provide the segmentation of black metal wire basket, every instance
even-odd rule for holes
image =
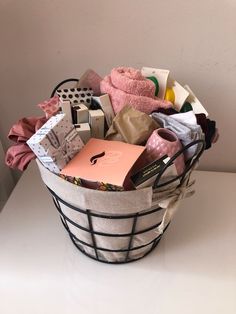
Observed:
[[[155,231],[161,223],[163,215],[158,214],[165,209],[159,207],[127,214],[105,214],[96,210],[86,209],[82,209],[67,202],[54,191],[47,186],[50,193],[52,195],[53,201],[60,215],[62,223],[75,246],[84,254],[95,260],[106,263],[116,264],[129,263],[141,259],[152,251],[157,246],[161,239],[169,224],[166,225],[162,233],[155,236]],[[179,183],[176,188],[181,186],[186,177],[191,173],[203,152],[205,148],[205,140],[196,140],[187,145],[174,155],[163,168],[158,175],[152,189],[157,190],[176,181]],[[198,148],[192,158],[186,163],[186,167],[182,174],[177,176],[166,182],[160,184],[162,176],[175,159],[195,144]],[[106,232],[95,228],[95,220],[98,226],[101,222],[106,225],[113,224],[115,227],[116,232]],[[119,228],[125,222],[129,227],[129,232],[117,232]],[[63,84],[72,81],[79,81],[76,79],[68,79],[57,85],[52,94],[52,97],[56,90]],[[141,240],[145,235],[152,233],[152,239],[148,242]],[[142,222],[148,218],[152,220],[152,224],[147,226]],[[103,239],[102,243],[109,244],[101,246],[101,238]],[[72,215],[65,212],[66,207]],[[78,216],[78,219],[73,219],[73,217]],[[85,238],[90,240],[85,242]],[[118,239],[119,245],[116,245]],[[113,241],[114,245],[109,243]],[[85,234],[87,236],[79,236]],[[111,193],[109,192],[101,192],[104,193]]]
[[[119,264],[131,262],[142,258],[148,254],[157,246],[169,224],[165,228],[163,233],[156,236],[150,242],[139,245],[134,245],[134,239],[156,230],[161,223],[162,219],[160,215],[160,220],[154,221],[151,226],[137,229],[137,224],[142,225],[142,223],[139,224],[139,220],[150,217],[153,217],[164,209],[159,207],[143,211],[125,215],[124,214],[110,215],[105,214],[89,209],[84,210],[65,201],[48,187],[48,189],[52,196],[55,205],[60,215],[63,224],[75,246],[84,254],[98,261],[106,263]],[[184,172],[179,176],[163,184],[158,185],[161,176],[168,167],[168,163],[158,177],[153,188],[157,189],[177,180],[180,180],[180,184],[198,160],[204,149],[204,141],[200,140],[191,143],[191,145],[201,144],[201,148],[197,154],[193,158],[186,167]],[[118,225],[125,221],[129,221],[130,231],[123,233],[111,233],[95,230],[94,225],[94,219],[101,221],[97,225],[105,221],[105,224],[110,223]],[[101,247],[97,242],[97,237],[104,237],[106,244],[113,238],[120,239],[126,239],[125,244],[122,248],[114,246],[113,248],[109,247]],[[84,221],[85,218],[87,223],[87,227],[73,220],[61,207],[64,206],[77,213],[80,217],[78,220]],[[90,239],[90,243],[86,242],[77,235],[81,233],[81,231],[87,233],[87,235]],[[171,158],[170,163],[182,153],[187,147],[186,146],[174,156]],[[83,214],[84,218],[80,218]],[[76,228],[79,232],[75,232]],[[118,254],[119,258],[115,258]],[[109,192],[101,192],[104,193],[111,193]],[[109,256],[104,257],[104,254]],[[139,252],[138,255],[134,253]]]
[[[52,194],[54,203],[61,217],[61,220],[71,239],[74,244],[81,252],[89,257],[98,261],[106,263],[119,264],[131,262],[139,259],[145,256],[149,253],[156,247],[160,240],[163,234],[160,235],[150,242],[143,245],[137,246],[132,245],[134,237],[136,236],[152,230],[159,226],[160,222],[156,223],[150,227],[142,230],[136,231],[136,227],[138,219],[143,216],[152,214],[162,209],[160,207],[143,212],[138,212],[134,214],[126,215],[121,215],[113,216],[101,214],[93,213],[90,209],[85,210],[75,207],[59,198],[53,191],[48,188],[49,192]],[[130,233],[107,233],[95,231],[93,227],[93,218],[95,217],[101,219],[112,220],[119,224],[120,220],[125,220],[127,219],[132,221]],[[122,249],[110,249],[103,247],[99,247],[96,242],[96,235],[107,237],[111,237],[115,238],[124,237],[129,238],[128,246]],[[86,216],[88,222],[89,228],[85,228],[72,220],[64,214],[61,208],[61,203],[74,210]],[[91,236],[92,244],[87,243],[83,241],[73,234],[68,226],[68,222],[74,226],[86,232]],[[104,252],[119,253],[123,253],[123,259],[115,261],[106,260],[98,253],[102,251]],[[141,256],[135,259],[130,258],[130,252],[144,248],[150,246],[150,249]],[[88,254],[84,249],[84,245],[94,250],[94,254]],[[169,227],[167,226],[164,231]]]

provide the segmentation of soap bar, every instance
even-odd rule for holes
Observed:
[[[59,103],[62,113],[64,113],[70,122],[72,122],[72,118],[71,105],[70,101],[60,101],[60,103]]]
[[[96,110],[89,110],[89,122],[91,129],[91,136],[98,139],[103,139],[104,137],[104,114],[102,110],[100,109]]]
[[[103,94],[105,95],[98,96],[93,98],[100,106],[104,113],[106,121],[108,128],[111,126],[113,119],[115,116],[112,105],[111,104],[110,98],[108,94]]]
[[[86,105],[88,107],[90,106],[93,93],[92,89],[90,88],[70,88],[72,89],[67,89],[57,90],[56,92],[60,99],[60,100],[65,101],[63,100],[68,100],[72,103],[70,104],[77,104],[82,103]]]
[[[72,107],[73,113],[73,118],[74,124],[87,123],[88,123],[89,119],[89,116],[88,109],[84,104],[80,104]]]
[[[79,135],[85,145],[91,137],[91,130],[89,124],[90,123],[82,123],[80,124],[76,124],[74,125],[76,130],[79,134]]]

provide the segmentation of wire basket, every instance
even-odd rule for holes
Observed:
[[[106,263],[119,264],[132,262],[141,259],[152,251],[157,246],[170,223],[170,221],[160,233],[155,232],[162,221],[166,209],[158,206],[139,211],[134,208],[132,213],[125,213],[121,211],[121,214],[112,212],[110,213],[105,213],[98,210],[89,208],[84,209],[74,205],[71,199],[71,203],[63,199],[63,192],[59,197],[58,192],[49,187],[50,180],[46,181],[43,177],[41,168],[41,176],[51,195],[54,203],[60,215],[61,220],[73,243],[82,253],[95,260]],[[205,140],[196,140],[185,146],[171,158],[162,169],[158,175],[153,186],[153,190],[156,191],[172,183],[177,182],[176,188],[180,187],[187,176],[189,178],[191,173],[203,152],[205,148]],[[187,149],[197,144],[197,149],[194,155],[187,163],[183,173],[168,181],[160,184],[162,176],[175,159],[187,150]],[[57,85],[52,92],[51,97],[55,94],[56,90],[62,85],[69,82],[78,82],[78,79],[67,79]],[[106,195],[113,192],[102,191]],[[124,192],[114,192],[115,193],[126,193]],[[139,189],[135,192],[139,193]]]
[[[49,192],[52,194],[54,203],[61,217],[61,220],[71,239],[74,244],[81,252],[90,257],[98,261],[106,263],[120,264],[125,263],[131,262],[139,259],[143,257],[153,250],[156,247],[160,240],[162,235],[160,235],[155,238],[151,242],[141,245],[133,247],[133,240],[136,235],[140,235],[150,231],[158,227],[161,222],[158,222],[151,226],[142,230],[136,230],[136,226],[139,218],[144,216],[153,214],[163,209],[160,207],[143,212],[138,212],[134,214],[126,215],[121,215],[113,216],[95,213],[88,209],[84,210],[75,207],[59,198],[53,191],[48,188]],[[103,232],[95,231],[93,227],[93,220],[95,217],[101,219],[109,220],[119,224],[121,220],[131,220],[131,229],[130,233],[107,233]],[[120,249],[115,248],[113,249],[98,246],[96,242],[96,236],[100,236],[114,238],[128,238],[127,247]],[[63,213],[62,209],[60,204],[64,204],[71,209],[76,211],[84,215],[88,222],[89,228],[86,228],[81,225],[76,223]],[[87,243],[76,236],[69,228],[68,223],[83,231],[87,232],[91,238],[92,244]],[[104,259],[100,253],[101,251],[105,252],[116,253],[122,253],[123,258],[119,257],[119,260],[108,260]],[[130,252],[148,247],[147,252],[135,259],[130,257]],[[85,247],[92,249],[94,251],[93,254],[86,252]],[[164,229],[166,230],[168,226]]]
[[[157,228],[161,223],[166,209],[160,207],[152,208],[142,211],[138,211],[131,214],[105,214],[96,210],[86,209],[82,209],[67,202],[57,195],[53,190],[47,187],[52,196],[55,205],[60,215],[61,220],[71,239],[75,246],[84,254],[100,262],[115,264],[119,264],[131,262],[142,258],[151,252],[158,244],[169,225],[169,222],[161,234],[156,233]],[[197,140],[186,146],[172,157],[156,178],[154,186],[154,191],[179,179],[179,187],[183,181],[191,172],[195,165],[198,161],[204,149],[205,143],[203,140]],[[161,177],[170,164],[181,154],[188,148],[194,145],[198,145],[198,151],[188,163],[182,174],[162,184],[159,184]],[[103,191],[100,193],[112,193]],[[111,228],[108,226],[114,226]]]

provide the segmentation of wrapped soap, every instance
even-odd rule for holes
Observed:
[[[88,109],[84,104],[80,104],[72,107],[73,119],[74,124],[87,123],[88,123],[89,119]]]
[[[70,122],[72,122],[72,110],[70,101],[66,100],[67,101],[60,101],[60,106],[62,113],[66,114],[67,117]]]
[[[126,105],[115,117],[107,133],[105,138],[108,140],[125,142],[131,144],[141,145],[145,143],[154,130],[158,128],[159,124],[153,120],[150,116],[140,111],[133,108],[132,106]]]
[[[81,124],[76,124],[74,125],[76,130],[79,134],[79,135],[85,145],[91,137],[91,131],[89,123],[79,123]]]
[[[68,119],[65,114],[58,114],[52,117],[27,141],[28,145],[32,150],[43,165],[51,171],[55,173],[59,173],[76,154],[81,150],[84,145],[78,133],[75,129],[73,125]]]
[[[56,92],[59,97],[61,101],[69,100],[73,106],[73,104],[76,104],[82,103],[85,104],[88,108],[91,104],[91,101],[93,93],[93,90],[90,88],[85,88],[87,87],[83,88],[76,88],[57,90]]]
[[[113,108],[111,103],[110,98],[108,94],[104,94],[104,95],[93,97],[91,98],[94,100],[99,104],[104,113],[106,121],[108,128],[110,127],[115,116]]]
[[[102,139],[104,139],[104,114],[102,110],[100,109],[96,110],[89,110],[89,122],[91,129],[91,136],[95,138]]]

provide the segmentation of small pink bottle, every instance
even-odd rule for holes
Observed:
[[[148,162],[149,163],[150,163],[166,154],[167,155],[171,158],[171,157],[181,149],[182,149],[182,145],[175,133],[168,129],[164,128],[160,128],[153,131],[146,144],[146,158]],[[176,167],[178,175],[182,174],[184,170],[185,166],[184,157],[182,153],[181,155],[174,160],[174,163]]]

